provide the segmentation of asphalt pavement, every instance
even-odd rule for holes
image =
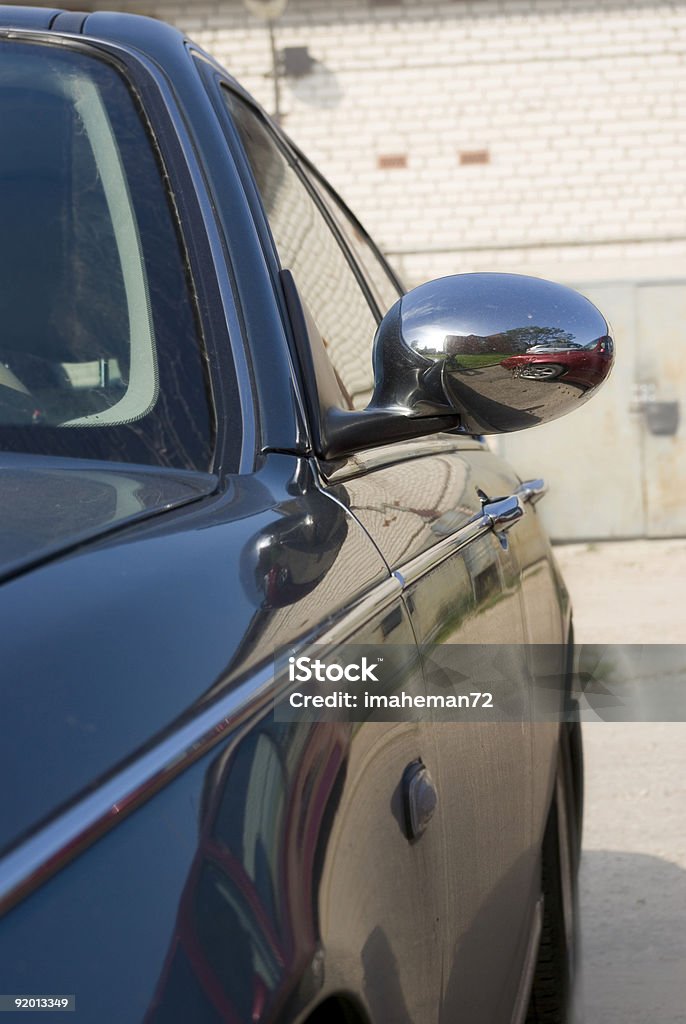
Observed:
[[[686,1024],[686,725],[682,722],[597,722],[585,722],[586,806],[580,888],[581,936],[580,1018],[587,1024]],[[574,602],[576,639],[583,644],[683,644],[686,640],[686,539],[567,545],[554,549]]]

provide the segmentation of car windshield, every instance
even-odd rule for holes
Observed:
[[[187,280],[187,265],[155,150],[127,84],[116,70],[101,60],[54,45],[4,41],[0,45],[0,367],[0,450],[62,455],[207,470],[212,459],[212,416],[197,325]]]

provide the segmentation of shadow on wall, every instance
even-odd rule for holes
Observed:
[[[681,1024],[686,1020],[686,872],[675,864],[657,857],[620,851],[592,850],[583,853],[580,881],[580,902],[582,938],[581,979],[582,999],[585,1009],[583,1024]]]
[[[325,109],[332,109],[338,106],[342,100],[343,92],[335,72],[326,67],[323,63],[317,62],[310,74],[301,78],[290,78],[286,79],[297,99],[306,104]]]

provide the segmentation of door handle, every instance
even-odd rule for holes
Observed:
[[[484,491],[477,487],[476,492],[481,502],[481,510],[464,524],[462,511],[449,511],[433,522],[430,529],[440,537],[438,542],[397,568],[393,573],[404,588],[468,545],[483,537],[492,529],[496,535],[502,548],[506,550],[508,546],[507,531],[525,515],[524,503],[535,501],[546,492],[546,484],[541,478],[522,483],[514,494],[506,497],[491,499]],[[458,525],[462,519],[463,525]]]
[[[541,477],[523,482],[511,496],[491,500],[482,490],[477,489],[482,505],[482,514],[489,518],[492,526],[498,533],[508,529],[524,516],[523,502],[535,503],[547,492],[547,485]]]
[[[524,510],[521,497],[517,494],[485,503],[482,507],[482,515],[488,518],[491,526],[496,533],[501,534],[508,530],[524,516]]]
[[[539,478],[523,482],[517,489],[516,493],[522,501],[528,501],[533,504],[543,496],[547,490],[547,485],[543,479]]]
[[[482,500],[482,515],[490,521],[491,528],[498,534],[502,545],[506,546],[506,539],[503,535],[524,516],[524,502],[534,503],[543,496],[547,488],[544,480],[539,478],[524,482],[517,489],[515,493],[510,496],[493,500],[489,500],[483,492],[479,492]]]

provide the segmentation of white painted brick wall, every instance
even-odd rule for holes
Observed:
[[[545,273],[572,280],[673,273],[686,277],[686,0],[446,0],[442,2],[409,1],[371,9],[365,0],[292,0],[276,29],[278,47],[306,45],[318,63],[312,76],[281,83],[285,128],[319,166],[394,260],[409,283],[446,273],[489,268]],[[239,0],[98,0],[98,7],[146,11],[178,25],[225,64],[269,110],[273,104],[267,29],[244,10]],[[488,149],[490,164],[460,166],[459,151]],[[380,154],[407,154],[406,169],[378,170]]]

